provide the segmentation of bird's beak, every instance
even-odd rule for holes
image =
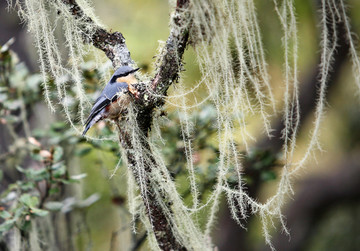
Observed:
[[[137,68],[133,70],[130,72],[133,73],[139,70],[141,68]]]

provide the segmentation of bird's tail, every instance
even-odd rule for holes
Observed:
[[[82,136],[86,136],[85,135],[90,128],[96,123],[100,120],[102,119],[103,111],[98,114],[92,119],[86,123],[85,128],[82,134]]]
[[[87,123],[85,128],[82,134],[82,136],[86,136],[85,135],[90,128],[91,128],[92,124],[91,125],[92,120]]]

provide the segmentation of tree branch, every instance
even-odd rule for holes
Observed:
[[[165,51],[167,51],[162,58],[159,69],[151,83],[152,88],[160,95],[165,95],[167,90],[173,82],[177,80],[180,71],[182,66],[181,62],[183,54],[185,50],[188,41],[189,35],[189,29],[190,27],[186,24],[190,21],[188,16],[186,16],[186,10],[189,6],[189,0],[177,0],[177,8],[175,13],[173,23],[174,21],[175,27],[171,31],[170,35],[166,43]],[[188,17],[184,19],[182,17]]]
[[[161,250],[186,250],[186,248],[180,244],[173,234],[171,226],[159,202],[154,189],[155,184],[150,179],[153,166],[157,165],[156,160],[152,157],[151,150],[147,140],[153,117],[153,111],[155,107],[160,106],[164,103],[163,98],[158,97],[166,94],[168,89],[178,78],[182,65],[181,61],[189,38],[189,21],[186,10],[189,6],[189,0],[178,0],[176,9],[173,18],[174,27],[171,31],[162,55],[159,61],[160,63],[157,72],[149,85],[150,88],[146,88],[146,84],[138,84],[136,87],[138,91],[139,95],[135,101],[136,121],[142,135],[138,135],[142,149],[146,149],[150,163],[145,163],[145,177],[141,184],[146,185],[145,189],[141,189],[141,195],[146,207],[146,212],[152,225],[156,239]],[[90,31],[84,26],[82,30],[85,42],[92,43],[95,47],[100,49],[105,52],[106,56],[112,61],[114,68],[124,65],[130,65],[134,64],[127,49],[123,35],[119,32],[109,33],[100,27],[96,28],[90,39],[88,39]],[[128,131],[118,122],[119,138],[120,142],[125,150],[129,170],[131,170],[138,185],[140,185],[138,162],[133,153],[135,149],[134,143]],[[94,21],[83,12],[75,0],[62,0],[65,4],[69,5],[71,13],[77,18],[80,18],[87,22],[95,25]],[[168,210],[171,211],[170,204]]]
[[[141,196],[145,204],[145,209],[152,227],[159,246],[161,250],[186,250],[176,239],[172,231],[171,226],[159,202],[155,192],[154,187],[156,184],[150,179],[152,170],[152,166],[156,165],[156,162],[151,153],[150,154],[142,153],[147,156],[142,158],[149,158],[151,162],[145,161],[145,175],[141,175],[138,167],[139,163],[138,159],[134,156],[133,152],[135,148],[131,139],[131,135],[120,127],[120,123],[118,125],[120,133],[119,139],[125,151],[128,163],[128,167],[132,172],[137,183],[145,187],[141,191]],[[147,152],[151,150],[146,139],[140,135],[139,137],[141,141],[142,148]],[[165,194],[164,197],[168,197]]]
[[[94,25],[96,27],[94,31],[90,31],[86,26],[81,27],[83,37],[85,43],[91,43],[97,48],[103,51],[106,55],[112,62],[115,69],[123,65],[133,65],[134,63],[130,56],[130,53],[125,43],[125,39],[123,35],[119,32],[110,33],[101,27],[95,24],[95,23],[91,18],[87,16],[77,3],[76,0],[62,0],[63,3],[69,6],[69,10],[73,16],[77,19],[81,19],[86,23]]]

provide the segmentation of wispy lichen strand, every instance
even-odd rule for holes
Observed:
[[[266,136],[271,136],[270,117],[275,111],[275,103],[271,88],[263,43],[255,6],[253,0],[192,0],[190,4],[180,5],[189,1],[170,1],[170,5],[179,8],[172,14],[170,23],[171,33],[166,43],[162,44],[156,65],[158,70],[152,80],[145,79],[148,94],[158,100],[165,99],[169,86],[176,81],[182,69],[182,55],[187,45],[194,46],[202,76],[202,80],[187,92],[181,80],[175,93],[166,100],[179,110],[187,163],[189,183],[192,196],[192,206],[187,206],[179,194],[154,139],[147,137],[147,128],[141,128],[137,106],[131,103],[127,116],[119,130],[119,137],[122,144],[122,156],[126,157],[129,171],[128,186],[129,208],[134,220],[139,217],[150,235],[149,242],[152,249],[165,249],[161,240],[167,230],[174,236],[167,242],[191,250],[210,250],[212,246],[210,235],[216,220],[221,198],[226,197],[233,219],[241,225],[249,214],[256,214],[260,217],[266,242],[271,246],[270,228],[274,225],[274,220],[278,219],[287,233],[281,209],[288,195],[292,193],[292,179],[305,165],[319,145],[320,128],[326,106],[326,86],[339,37],[336,26],[341,21],[345,26],[357,84],[360,88],[360,64],[343,1],[322,0],[320,13],[321,39],[321,58],[318,97],[313,128],[305,155],[297,164],[293,161],[300,118],[297,68],[298,48],[296,16],[293,0],[272,0],[283,31],[284,79],[283,108],[284,113],[283,148],[284,164],[276,193],[263,204],[250,197],[244,188],[241,148],[248,150],[255,137],[247,129],[247,118],[254,115],[261,119]],[[105,51],[115,67],[133,64],[121,33],[108,33],[102,29],[88,1],[84,0],[71,1],[67,0],[17,0],[20,16],[27,22],[29,31],[33,34],[40,58],[39,62],[44,80],[45,97],[50,107],[54,111],[54,102],[60,103],[69,122],[78,131],[76,121],[84,122],[84,110],[90,107],[85,94],[79,69],[85,55],[92,49],[83,44],[90,41],[98,48]],[[216,183],[206,201],[200,201],[193,156],[192,126],[188,113],[208,101],[213,103],[216,113],[217,138],[219,153],[217,167]],[[65,58],[61,53],[54,31],[56,27],[63,29],[68,54]],[[70,110],[67,100],[69,90],[75,91],[80,107],[75,117]],[[188,105],[188,96],[196,92],[204,84],[208,92],[202,101]],[[197,219],[206,207],[209,212],[204,229],[199,227]],[[52,100],[48,82],[53,79],[56,87],[57,101]],[[165,218],[167,226],[156,226],[156,214]],[[228,175],[233,175],[237,185],[232,187],[228,180]],[[70,81],[73,85],[67,86]]]
[[[263,231],[266,241],[272,248],[270,234],[270,227],[274,225],[274,218],[280,220],[283,230],[289,235],[281,209],[288,195],[293,193],[291,183],[298,170],[304,167],[316,149],[320,149],[319,140],[320,129],[326,106],[326,87],[339,36],[336,32],[338,23],[344,21],[350,48],[350,52],[353,61],[355,77],[358,85],[359,69],[359,62],[344,5],[343,1],[322,1],[320,14],[321,20],[321,58],[318,95],[313,129],[310,135],[309,143],[305,154],[299,162],[295,163],[293,158],[297,144],[297,134],[300,122],[298,70],[298,45],[296,17],[294,4],[293,0],[278,1],[274,0],[275,11],[278,15],[283,32],[284,64],[284,82],[285,86],[283,96],[284,126],[283,135],[284,143],[283,148],[284,164],[276,194],[263,204],[249,197],[242,187],[241,164],[241,155],[233,145],[240,143],[247,149],[249,139],[253,138],[246,130],[246,116],[258,113],[263,120],[265,131],[269,132],[269,112],[274,105],[266,64],[255,7],[252,1],[194,1],[191,6],[190,12],[193,19],[190,38],[195,48],[202,73],[209,92],[208,96],[217,109],[219,145],[219,154],[217,184],[205,205],[211,207],[205,234],[210,234],[222,193],[225,193],[233,217],[241,226],[241,219],[246,218],[249,212],[260,216],[263,226]],[[228,186],[226,178],[229,174],[230,166],[234,167],[238,173],[237,181],[238,185],[235,189]],[[248,83],[252,84],[256,97],[255,103],[249,99],[251,95],[246,87]],[[242,141],[235,141],[234,131],[240,133]],[[203,209],[203,205],[199,205],[199,210]]]
[[[63,108],[63,110],[70,124],[80,133],[75,121],[79,118],[82,123],[84,120],[84,111],[90,104],[84,91],[83,80],[80,72],[84,56],[90,53],[96,53],[94,49],[83,42],[92,38],[96,28],[101,26],[97,21],[92,9],[87,1],[78,1],[79,6],[87,16],[93,17],[93,22],[88,22],[87,18],[74,17],[70,11],[69,6],[60,0],[54,1],[38,0],[40,1],[27,0],[22,1],[16,1],[15,3],[18,8],[20,17],[27,23],[29,32],[33,34],[36,46],[38,50],[40,68],[43,74],[45,95],[46,100],[52,110],[55,110],[54,103],[59,103]],[[68,91],[75,91],[79,106],[78,114],[74,117],[74,111],[70,111]],[[55,29],[62,29],[68,54],[67,57],[61,54],[62,48],[59,44],[55,34]],[[57,100],[52,99],[53,95],[50,94],[50,86],[49,84],[52,79],[57,89]],[[84,37],[83,29],[87,29],[86,37]],[[71,82],[73,85],[66,85]]]

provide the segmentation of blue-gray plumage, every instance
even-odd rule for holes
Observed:
[[[90,128],[96,123],[101,120],[106,118],[110,118],[114,119],[118,117],[123,109],[122,110],[122,106],[126,105],[129,101],[129,96],[125,94],[128,90],[134,94],[134,90],[132,84],[137,83],[136,79],[133,74],[135,72],[140,68],[134,69],[128,66],[122,66],[116,70],[108,83],[104,88],[100,95],[95,102],[91,110],[88,118],[85,123],[85,128],[82,135],[85,135]]]

